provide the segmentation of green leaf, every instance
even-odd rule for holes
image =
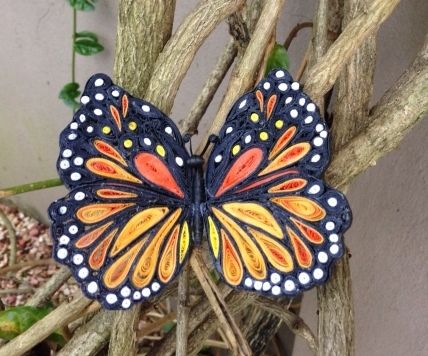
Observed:
[[[278,68],[282,68],[288,70],[289,66],[289,58],[288,53],[283,45],[276,43],[267,61],[265,72],[265,75],[269,73],[272,69]]]
[[[176,323],[174,321],[170,321],[166,323],[161,327],[163,328],[161,328],[163,332],[167,333],[174,327]]]
[[[0,311],[0,338],[3,339],[10,340],[22,333],[32,326],[32,325],[46,316],[52,309],[52,307],[41,307],[20,306]],[[48,338],[51,340],[61,345],[65,345],[65,339],[59,332],[55,332]]]
[[[79,88],[79,84],[74,82],[71,82],[64,85],[59,94],[59,99],[61,99],[65,104],[73,109],[77,109],[80,105],[76,100],[76,98],[78,98],[80,94]]]
[[[88,56],[96,54],[102,51],[105,48],[98,42],[98,38],[95,33],[87,31],[83,31],[81,32],[75,33],[73,47],[75,52],[85,56]]]
[[[95,9],[95,5],[94,5],[97,0],[68,0],[69,4],[75,9],[79,11],[91,11]]]

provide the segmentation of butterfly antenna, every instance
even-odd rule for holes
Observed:
[[[218,140],[218,136],[213,134],[211,135],[210,135],[206,144],[201,153],[201,156],[204,156],[209,147],[212,143],[216,143]]]
[[[190,155],[193,156],[193,152],[191,139],[192,135],[191,133],[187,133],[183,136],[183,140],[185,143],[189,143],[189,147]]]

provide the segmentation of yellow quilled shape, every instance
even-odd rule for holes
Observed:
[[[165,157],[166,153],[166,152],[163,146],[161,145],[157,145],[156,147],[156,151],[161,157]]]
[[[250,116],[250,119],[252,122],[256,122],[255,123],[259,121],[259,115],[256,113],[252,113]]]
[[[232,153],[233,155],[237,155],[240,151],[241,148],[240,145],[235,145],[232,149]]]

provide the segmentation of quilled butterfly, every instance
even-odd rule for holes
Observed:
[[[273,296],[293,296],[327,280],[331,264],[343,254],[342,234],[350,226],[351,212],[345,197],[339,192],[327,186],[320,178],[329,161],[329,132],[315,105],[285,70],[272,70],[252,91],[241,96],[234,105],[216,139],[212,139],[213,148],[206,163],[202,157],[189,153],[185,146],[186,142],[172,120],[148,102],[133,97],[104,74],[97,74],[90,78],[81,97],[81,106],[75,114],[71,123],[60,135],[60,155],[57,166],[60,177],[70,191],[68,195],[49,206],[55,259],[70,268],[86,296],[97,300],[107,309],[128,309],[132,304],[155,296],[178,275],[195,245],[201,244],[202,237],[206,236],[215,267],[226,283],[234,287]]]

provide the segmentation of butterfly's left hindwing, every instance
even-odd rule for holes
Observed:
[[[231,110],[219,135],[219,139],[209,158],[206,174],[207,212],[206,227],[210,247],[218,270],[229,285],[272,295],[294,295],[317,284],[321,284],[328,276],[331,263],[343,254],[342,234],[349,227],[351,218],[349,206],[344,196],[323,183],[320,178],[329,161],[328,130],[315,105],[284,70],[275,70],[259,83],[253,91],[242,96]]]
[[[184,147],[181,135],[173,122],[150,103],[136,99],[114,84],[107,75],[99,74],[92,77],[87,84],[81,99],[82,105],[75,114],[72,123],[61,133],[60,140],[61,151],[57,166],[60,177],[71,191],[68,195],[52,204],[49,209],[54,245],[54,256],[57,261],[68,266],[88,297],[99,300],[107,309],[126,309],[135,302],[146,299],[160,292],[178,273],[189,255],[192,243],[192,212],[190,206],[189,170],[186,164],[189,157]]]

